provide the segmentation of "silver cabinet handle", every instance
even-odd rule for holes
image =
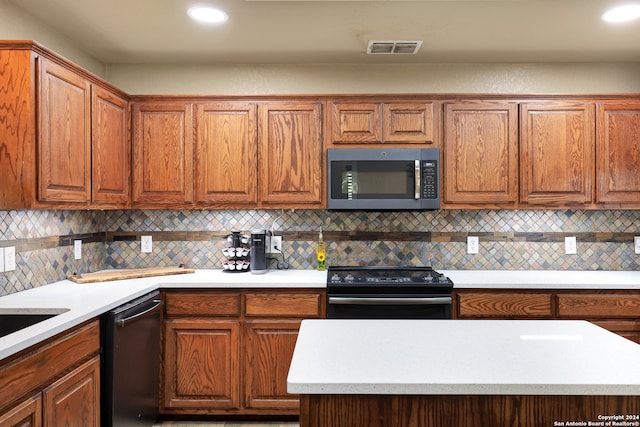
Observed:
[[[418,200],[420,199],[421,187],[421,161],[419,160],[415,160],[414,166],[415,170],[415,180],[414,197],[417,201]]]
[[[347,297],[328,297],[328,304],[339,305],[451,305],[452,301],[452,297],[410,298],[405,298],[401,297],[395,298]]]

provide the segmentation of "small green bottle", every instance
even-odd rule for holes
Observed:
[[[323,239],[323,235],[322,228],[320,228],[319,237],[317,244],[317,270],[322,271],[326,270],[326,244]]]

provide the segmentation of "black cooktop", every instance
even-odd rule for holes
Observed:
[[[375,291],[377,292],[403,290],[403,292],[421,290],[421,292],[428,290],[450,291],[453,287],[453,282],[447,277],[429,267],[410,267],[406,266],[400,267],[376,266],[329,266],[327,277],[327,288],[329,292],[335,292],[342,291],[346,288]]]

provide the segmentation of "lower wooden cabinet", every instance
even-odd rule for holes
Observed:
[[[42,397],[40,392],[34,396],[28,398],[24,401],[16,405],[0,416],[0,426],[7,427],[38,427],[42,426]]]
[[[587,320],[640,344],[640,291],[614,290],[609,291],[603,290],[539,290],[469,289],[456,289],[453,296],[454,302],[453,317],[459,319],[576,319]]]
[[[0,363],[0,427],[71,426],[100,427],[100,329],[97,320],[74,329],[32,349],[28,349]]]
[[[299,397],[287,393],[286,381],[297,338],[301,320],[250,320],[245,323],[244,332],[245,343],[244,366],[244,400],[247,407],[251,408],[297,410],[299,406]]]
[[[58,380],[43,391],[44,411],[44,420],[45,426],[67,426],[100,427],[100,359],[98,355],[90,360]]]
[[[176,319],[168,319],[165,324],[164,387],[164,407],[174,409],[215,409],[236,410],[241,407],[239,382],[240,368],[239,362],[240,328],[240,320],[220,320],[189,318],[180,318]]]
[[[286,380],[301,321],[305,318],[324,318],[324,290],[240,290],[233,292],[222,290],[166,290],[165,336],[163,362],[163,400],[161,412],[168,415],[186,414],[295,415],[299,413],[299,396],[287,394]]]

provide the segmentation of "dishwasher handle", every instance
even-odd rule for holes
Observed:
[[[156,310],[163,302],[162,300],[158,299],[154,299],[153,302],[154,304],[149,308],[140,312],[134,314],[130,316],[118,319],[115,321],[117,325],[121,327],[125,327],[127,323],[139,318],[143,317],[148,314]]]

